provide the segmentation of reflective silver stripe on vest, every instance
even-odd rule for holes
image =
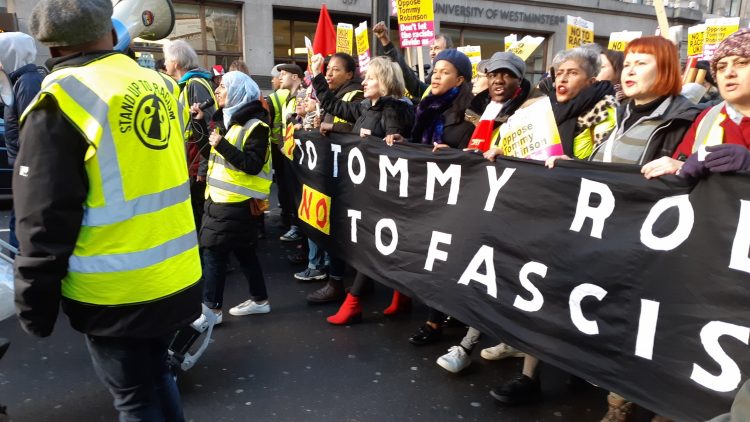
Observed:
[[[699,146],[707,143],[709,135],[713,127],[716,120],[720,115],[726,103],[724,100],[721,103],[714,106],[708,111],[699,125],[696,135],[694,139],[692,151],[695,152],[698,150]]]
[[[217,188],[241,195],[258,199],[266,199],[268,196],[268,194],[259,192],[245,187],[233,184],[216,179],[209,176],[207,179],[208,184]],[[265,177],[260,176],[262,172],[257,176],[269,180]]]
[[[243,141],[248,131],[256,122],[260,122],[260,119],[252,119],[245,123],[245,124],[238,134],[232,145],[242,152],[243,152]],[[221,155],[212,151],[208,159],[213,161],[214,163],[222,165],[234,171],[241,171],[234,166],[230,163]]]
[[[59,86],[70,95],[73,100],[93,117],[102,128],[102,136],[97,150],[105,207],[85,208],[82,226],[99,226],[117,223],[128,220],[134,216],[154,212],[183,202],[189,199],[189,185],[187,180],[182,184],[164,191],[142,196],[131,200],[126,200],[122,188],[122,177],[108,118],[109,106],[93,91],[73,76],[69,76],[58,81]]]
[[[111,273],[138,270],[155,265],[189,250],[197,245],[197,237],[194,231],[189,231],[188,233],[157,246],[143,251],[117,254],[89,256],[71,256],[69,260],[69,271],[80,273]]]

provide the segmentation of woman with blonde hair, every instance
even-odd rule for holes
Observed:
[[[400,138],[402,134],[409,134],[414,121],[414,111],[410,101],[404,98],[405,89],[403,76],[398,65],[386,57],[377,57],[370,61],[363,83],[365,99],[359,103],[351,103],[338,98],[329,88],[325,78],[321,72],[323,61],[322,56],[317,55],[312,58],[313,86],[322,108],[327,112],[345,120],[355,122],[352,131],[364,138],[371,136],[391,139],[395,136]],[[371,286],[372,280],[358,271],[353,285],[336,314],[327,318],[328,322],[335,325],[344,325],[361,319],[362,311],[359,298],[363,292]],[[398,312],[401,294],[394,292],[394,303],[383,312],[387,315]]]
[[[323,62],[322,56],[316,54],[313,58],[312,65],[314,78],[313,85],[322,108],[327,112],[348,121],[354,121],[352,132],[364,137],[370,135],[383,138],[388,135],[409,133],[413,122],[414,115],[413,108],[409,102],[403,98],[405,92],[403,75],[397,65],[385,57],[377,57],[370,61],[363,83],[365,100],[360,103],[350,103],[337,98],[329,88],[324,76],[321,71]]]

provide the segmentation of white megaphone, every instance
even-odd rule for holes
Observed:
[[[153,41],[165,38],[171,33],[175,23],[175,14],[171,0],[113,0],[113,10],[112,23],[117,36],[117,43],[114,49],[125,52],[133,39],[138,38]]]

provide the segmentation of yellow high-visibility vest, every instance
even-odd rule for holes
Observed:
[[[177,100],[178,88],[174,82],[154,71],[143,68],[122,53],[111,53],[82,66],[59,69],[46,77],[36,101],[21,116],[21,123],[47,97],[52,97],[65,117],[76,127],[89,143],[84,164],[89,186],[80,231],[62,283],[62,295],[69,299],[88,304],[111,306],[149,302],[175,294],[194,285],[202,276],[189,191],[187,168],[183,140],[183,112]]]
[[[706,114],[699,124],[697,129],[692,151],[693,153],[697,152],[701,145],[709,146],[722,144],[724,141],[724,130],[721,124],[727,118],[726,114],[722,112],[726,103],[722,101],[721,103],[712,107]]]
[[[279,89],[267,97],[273,106],[274,113],[271,117],[272,119],[271,138],[272,142],[278,144],[283,140],[283,133],[284,129],[283,120],[284,106],[286,103],[290,94],[289,90],[285,89]]]
[[[206,198],[210,198],[216,203],[233,203],[245,201],[251,198],[265,199],[269,196],[272,179],[270,145],[269,145],[262,170],[256,175],[248,174],[235,168],[218,152],[213,147],[209,159],[207,178]],[[240,151],[244,151],[245,144],[255,128],[260,125],[267,127],[269,126],[257,119],[252,119],[242,126],[234,124],[227,133],[224,138]]]
[[[354,90],[347,93],[342,97],[342,101],[349,102],[359,93],[363,92],[359,90]],[[351,123],[346,120],[336,116],[334,116],[333,123],[333,124],[344,123]]]

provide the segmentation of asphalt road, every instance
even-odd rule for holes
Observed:
[[[260,242],[259,253],[266,277],[272,309],[270,314],[239,317],[224,315],[224,322],[214,333],[214,340],[203,357],[194,368],[178,377],[186,417],[193,421],[528,421],[573,422],[599,421],[606,410],[605,392],[587,384],[572,389],[567,383],[567,374],[546,366],[542,373],[543,401],[536,405],[509,408],[498,405],[488,393],[492,387],[511,378],[520,371],[522,359],[493,362],[483,360],[475,349],[473,364],[460,374],[450,374],[435,364],[435,360],[464,335],[465,327],[458,325],[447,328],[443,340],[438,344],[417,348],[408,343],[407,339],[425,319],[427,310],[419,304],[407,315],[388,319],[380,313],[390,301],[390,290],[378,284],[365,303],[364,322],[344,327],[330,326],[324,318],[337,310],[338,304],[310,306],[305,302],[305,295],[321,286],[323,282],[299,283],[291,276],[305,266],[288,264],[286,256],[292,249],[278,240],[282,230],[273,211],[267,218],[268,239]],[[110,396],[96,378],[81,335],[70,328],[66,317],[61,315],[53,335],[45,339],[32,338],[23,332],[14,317],[0,323],[0,335],[13,341],[9,350],[0,363],[0,400],[14,421],[116,421]],[[225,302],[229,307],[246,300],[246,284],[239,271],[229,273]],[[0,228],[7,228],[8,210],[0,212]],[[479,348],[491,346],[497,342],[485,337]],[[647,421],[651,418],[645,410],[639,412],[637,419]]]

